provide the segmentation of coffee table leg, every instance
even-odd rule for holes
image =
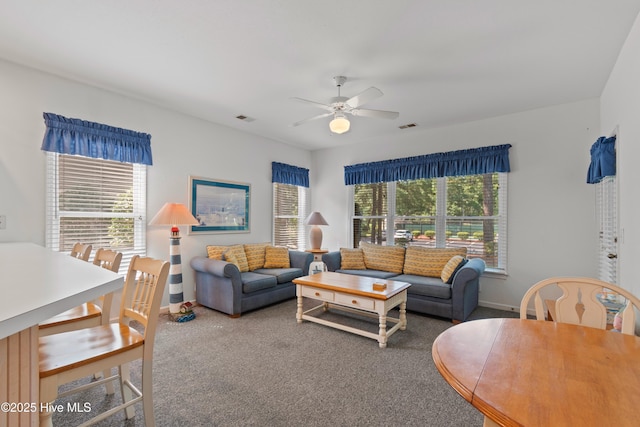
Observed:
[[[407,325],[406,310],[406,302],[402,302],[400,305],[399,310],[400,330],[406,330]]]
[[[387,340],[386,319],[386,314],[380,314],[379,317],[379,337],[378,339],[380,348],[386,348],[387,344]]]
[[[302,323],[303,307],[303,299],[302,294],[300,289],[298,289],[297,296],[297,310],[296,315],[297,323]]]

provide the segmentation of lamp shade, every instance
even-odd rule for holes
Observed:
[[[164,205],[148,224],[151,225],[199,225],[198,221],[184,205],[179,203],[165,203]]]
[[[320,213],[321,212],[312,212],[305,220],[304,224],[307,225],[329,225],[326,221]]]
[[[331,121],[329,125],[331,132],[338,134],[346,133],[350,128],[350,123],[348,119],[342,114],[336,113],[333,120]]]

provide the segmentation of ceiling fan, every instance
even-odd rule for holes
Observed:
[[[292,127],[298,126],[307,122],[326,117],[334,116],[329,125],[330,129],[333,133],[340,134],[348,131],[350,127],[350,123],[346,116],[348,114],[355,116],[390,119],[394,119],[399,116],[399,112],[367,109],[363,109],[359,107],[383,95],[382,91],[374,87],[369,88],[359,94],[349,98],[341,96],[340,89],[347,79],[345,76],[336,76],[333,78],[338,89],[338,96],[331,99],[330,105],[294,97],[292,99],[316,106],[328,111],[328,112],[296,122],[290,125]]]

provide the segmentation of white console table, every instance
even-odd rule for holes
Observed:
[[[0,243],[0,291],[2,295],[0,302],[0,402],[17,403],[35,403],[39,408],[38,324],[52,316],[105,294],[121,289],[125,281],[122,276],[65,254],[53,251],[32,243]],[[39,413],[27,410],[11,412],[0,411],[0,426],[38,426]]]

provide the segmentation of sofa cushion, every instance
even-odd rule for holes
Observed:
[[[223,252],[229,247],[225,246],[209,245],[207,247],[207,254],[208,258],[218,260],[222,260],[223,258],[222,256]]]
[[[271,245],[268,243],[259,243],[255,244],[244,244],[243,246],[246,258],[247,258],[248,266],[249,271],[253,271],[264,267],[266,247]]]
[[[249,270],[247,259],[244,250],[243,245],[233,245],[228,247],[223,253],[223,258],[227,261],[232,263],[236,265],[241,272],[248,272]]]
[[[272,269],[260,269],[253,271],[256,273],[274,276],[277,280],[277,283],[280,284],[290,282],[296,278],[304,276],[301,268],[274,268]]]
[[[416,275],[440,278],[444,267],[451,258],[455,255],[466,256],[467,248],[428,248],[417,246],[409,246],[406,250],[404,269],[404,274]]]
[[[367,269],[386,271],[398,274],[403,272],[403,266],[405,258],[405,250],[403,247],[395,246],[384,246],[368,243],[361,243],[361,247],[363,251],[365,265]]]
[[[290,261],[288,249],[285,247],[281,247],[267,246],[265,249],[265,259],[264,268],[270,269],[273,268],[290,268]]]
[[[256,272],[242,272],[241,275],[243,293],[250,293],[264,289],[275,287],[277,284],[277,280],[275,276],[271,275],[255,273]]]
[[[445,283],[452,284],[454,276],[457,272],[467,261],[463,256],[459,255],[454,255],[447,263],[443,269],[441,275],[441,280]]]
[[[451,299],[451,286],[445,283],[439,278],[430,277],[418,275],[413,275],[403,274],[392,278],[391,280],[395,280],[410,283],[411,285],[407,290],[407,294],[411,294],[446,299]]]
[[[335,272],[361,276],[370,277],[378,279],[387,279],[391,278],[391,279],[395,280],[396,273],[389,272],[378,270],[348,270],[340,269]]]
[[[364,255],[362,248],[340,248],[341,260],[341,264],[340,268],[347,270],[365,270]]]

